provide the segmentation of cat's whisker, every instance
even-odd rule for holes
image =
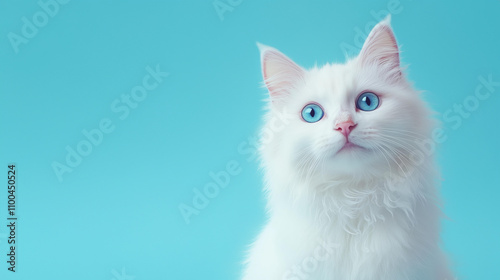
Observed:
[[[394,163],[396,163],[396,164],[400,169],[403,173],[404,175],[405,173],[405,171],[404,170],[395,158],[391,155],[394,155],[388,152],[387,151],[386,148],[390,150],[387,146],[382,143],[380,143],[380,147],[387,152],[388,157],[389,156]]]
[[[385,159],[389,168],[389,173],[392,174],[392,170],[391,165],[387,157],[384,152],[384,150],[383,150],[377,145],[374,147],[380,151],[382,155]]]
[[[424,139],[428,137],[426,135],[412,131],[402,129],[398,129],[385,127],[381,127],[377,129],[384,134],[388,134],[395,133],[399,135],[409,136],[410,137],[420,139]]]
[[[408,158],[409,160],[409,156],[405,155],[401,150],[400,152],[398,148],[400,148],[407,152],[411,153],[410,154],[414,152],[415,151],[410,148],[413,146],[409,146],[404,142],[397,138],[393,138],[388,136],[381,136],[382,143],[391,144],[394,152],[402,155]]]
[[[400,137],[396,137],[391,135],[379,135],[378,138],[383,141],[388,141],[392,143],[396,148],[400,148],[411,154],[418,150],[418,146],[415,144],[410,143],[404,140]]]
[[[408,159],[407,163],[411,162],[414,166],[416,164],[423,165],[420,163],[415,163],[416,159],[414,159],[419,157],[417,156],[429,157],[425,150],[424,152],[416,143],[415,145],[404,142],[400,139],[399,138],[386,135],[385,135],[381,137],[388,140],[390,139],[393,143],[395,142],[399,142],[399,147],[407,151],[408,155],[401,153]],[[429,169],[431,168],[426,165],[424,165],[420,168],[423,168],[427,170],[431,170]],[[413,159],[412,156],[416,156]]]

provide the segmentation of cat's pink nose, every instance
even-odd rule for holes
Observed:
[[[336,124],[334,129],[340,132],[347,138],[356,125],[355,123],[350,120],[348,121],[346,121]]]

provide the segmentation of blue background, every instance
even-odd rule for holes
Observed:
[[[365,30],[389,9],[393,9],[392,24],[403,52],[401,59],[410,66],[408,74],[436,112],[442,114],[472,97],[482,75],[500,81],[499,49],[500,1],[418,1],[402,0],[393,8],[393,1],[244,1],[219,16],[212,1],[72,1],[59,7],[59,11],[25,43],[19,45],[17,54],[8,37],[11,32],[22,35],[23,16],[32,22],[34,14],[44,10],[34,1],[0,1],[0,165],[6,176],[8,163],[16,162],[18,170],[18,223],[17,270],[15,274],[7,271],[6,186],[2,183],[0,194],[0,279],[124,279],[129,275],[138,279],[238,279],[245,250],[265,222],[264,201],[261,192],[261,174],[253,157],[237,148],[252,142],[258,130],[266,91],[262,89],[257,41],[276,47],[305,67],[344,61],[345,45],[357,46],[358,29]],[[459,124],[443,121],[447,139],[437,150],[443,177],[442,194],[448,219],[443,222],[443,245],[453,258],[459,279],[500,279],[499,173],[500,139],[498,110],[500,86]],[[84,138],[82,130],[96,129],[103,118],[110,118],[115,128],[60,182],[51,166],[55,161],[65,165],[66,145],[75,148]],[[186,223],[178,208],[181,203],[192,206],[193,192],[214,181],[208,173],[222,171],[233,159],[241,169],[209,204]],[[130,92],[148,73],[145,67],[157,65],[170,75],[123,120],[110,108],[113,101]]]

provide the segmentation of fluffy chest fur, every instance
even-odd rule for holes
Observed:
[[[437,244],[440,212],[430,187],[429,193],[421,192],[418,197],[406,192],[394,193],[391,188],[409,189],[413,187],[404,185],[419,182],[414,178],[425,174],[413,174],[411,180],[403,181],[398,178],[385,178],[379,181],[360,182],[355,186],[336,183],[328,186],[321,184],[315,187],[323,189],[323,196],[302,193],[300,197],[289,194],[268,193],[271,206],[269,222],[253,246],[245,279],[383,279],[387,280],[406,279],[416,280],[425,279],[452,279],[446,267],[446,260],[441,253]]]
[[[301,194],[300,198],[279,194],[270,194],[271,218],[259,245],[268,253],[269,248],[274,248],[274,261],[280,260],[271,267],[276,270],[276,277],[268,279],[433,279],[429,274],[437,275],[439,268],[423,270],[435,256],[432,252],[438,249],[435,244],[428,244],[428,240],[437,240],[439,210],[431,193],[426,194],[422,193],[417,197],[409,193],[391,191],[392,188],[409,189],[405,184],[411,184],[415,179],[402,182],[398,179],[394,182],[385,178],[379,181],[359,182],[355,185],[334,184],[329,186],[323,184],[315,186],[322,189],[322,195]],[[442,261],[439,253],[433,262]],[[267,263],[274,262],[268,258]]]

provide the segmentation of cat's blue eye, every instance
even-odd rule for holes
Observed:
[[[307,122],[312,123],[317,122],[323,118],[324,113],[322,109],[319,105],[315,104],[308,104],[303,108],[302,113],[302,118]]]
[[[364,111],[372,111],[376,109],[379,105],[379,97],[375,94],[371,92],[365,92],[359,96],[356,102],[356,107],[361,110]]]

